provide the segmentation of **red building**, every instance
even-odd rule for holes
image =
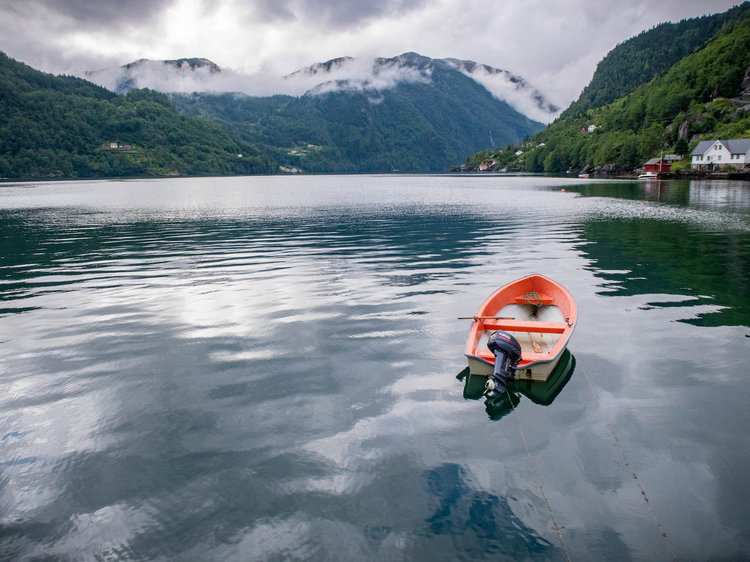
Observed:
[[[653,158],[649,160],[643,165],[646,172],[670,172],[672,163],[681,160],[681,156],[674,154],[668,154],[660,158]]]

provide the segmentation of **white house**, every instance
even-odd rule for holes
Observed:
[[[710,169],[715,166],[730,165],[740,168],[750,163],[750,139],[717,139],[719,140],[703,141],[699,142],[691,154],[692,158],[692,168],[697,169]]]

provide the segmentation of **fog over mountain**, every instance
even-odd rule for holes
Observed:
[[[142,58],[166,60],[199,55],[239,74],[256,76],[250,93],[263,95],[274,92],[277,79],[309,64],[348,55],[360,59],[395,56],[405,51],[414,51],[438,59],[446,57],[482,62],[510,70],[530,82],[557,106],[565,107],[575,100],[591,78],[599,61],[617,44],[660,23],[725,11],[739,0],[627,0],[560,0],[555,2],[535,0],[506,0],[500,4],[486,0],[379,0],[113,0],[0,0],[0,50],[38,70],[83,77],[84,70],[109,68]]]
[[[486,89],[496,98],[507,103],[522,114],[536,121],[548,123],[558,115],[560,110],[524,79],[507,71],[471,61],[455,59],[434,59],[414,53],[406,53],[392,58],[341,57],[306,67],[285,76],[275,76],[270,73],[243,74],[221,68],[207,59],[196,58],[159,61],[144,59],[119,67],[87,72],[86,78],[120,94],[134,88],[146,87],[167,93],[191,93],[195,92],[216,93],[236,92],[252,96],[266,96],[281,94],[296,96],[321,94],[342,91],[374,93],[392,88],[401,83],[429,83],[434,68],[453,69],[469,77]],[[378,96],[373,94],[372,101],[376,103]]]

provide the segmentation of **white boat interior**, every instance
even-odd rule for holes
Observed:
[[[496,317],[508,317],[516,320],[550,322],[564,322],[565,320],[559,307],[552,305],[537,306],[532,304],[507,304],[497,313]],[[557,333],[537,333],[506,330],[516,338],[522,349],[522,353],[534,353],[534,344],[538,345],[542,353],[549,353],[563,334]],[[487,349],[487,339],[495,330],[485,330],[481,337],[479,349]]]

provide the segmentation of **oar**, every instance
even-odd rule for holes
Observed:
[[[539,353],[541,353],[542,350],[540,344],[535,341],[532,336],[531,332],[528,333],[528,334],[531,341],[534,352]]]
[[[507,319],[512,320],[516,319],[514,317],[510,317],[504,316],[505,317],[487,316],[467,316],[465,317],[459,317],[456,319],[470,319],[477,320],[482,319],[503,320]]]

